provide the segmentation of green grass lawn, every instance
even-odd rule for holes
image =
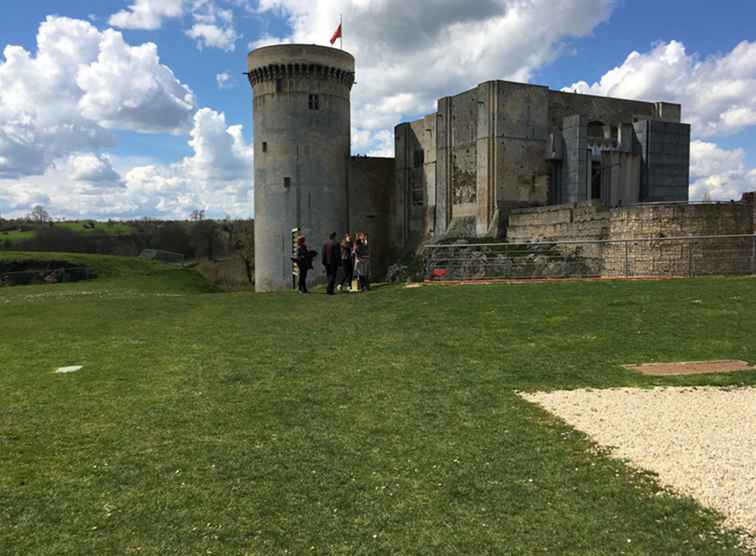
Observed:
[[[654,479],[607,457],[582,435],[517,397],[516,390],[655,385],[756,384],[756,373],[670,378],[636,376],[619,365],[631,362],[734,358],[756,362],[756,278],[702,279],[649,282],[584,282],[549,284],[375,289],[366,295],[214,294],[193,272],[130,259],[74,255],[98,269],[101,278],[88,282],[0,289],[0,553],[7,554],[575,554],[740,554],[733,534],[718,532],[720,517],[689,500],[660,490]],[[83,364],[79,373],[55,375],[55,367]]]

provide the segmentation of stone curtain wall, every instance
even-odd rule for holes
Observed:
[[[742,202],[738,203],[652,205],[611,209],[609,239],[626,239],[691,236],[750,234],[753,230],[753,209],[751,205]]]
[[[510,211],[507,235],[508,242],[517,242],[657,238],[686,236],[752,234],[755,215],[754,205],[746,200],[737,203],[697,204],[642,205],[631,207],[607,209],[597,201],[524,209],[518,209]]]
[[[610,226],[610,212],[597,201],[584,202],[525,209],[517,209],[510,211],[507,232],[507,241],[513,242],[588,240],[608,239]]]
[[[739,274],[751,272],[753,239],[716,239],[695,241],[681,240],[672,241],[664,238],[696,236],[714,236],[752,234],[756,223],[756,211],[755,194],[749,193],[739,203],[644,205],[607,210],[598,202],[575,203],[550,207],[514,210],[510,214],[507,238],[510,243],[582,240],[634,240],[657,239],[657,241],[634,241],[614,243],[558,246],[559,251],[583,257],[594,267],[598,258],[603,264],[600,274],[608,276],[640,275],[655,276],[664,275]]]
[[[743,193],[741,202],[748,204],[752,207],[753,221],[753,233],[756,233],[756,192]]]

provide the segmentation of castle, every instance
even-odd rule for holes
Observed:
[[[254,92],[253,110],[254,128],[255,278],[257,292],[281,290],[291,287],[291,230],[299,229],[316,249],[330,232],[366,231],[371,239],[371,261],[377,274],[384,270],[392,258],[428,240],[449,237],[506,237],[508,224],[515,214],[519,223],[528,222],[527,208],[588,203],[604,208],[631,207],[638,203],[688,201],[690,126],[681,122],[681,105],[664,102],[644,102],[553,91],[549,87],[492,80],[460,94],[439,99],[437,112],[395,127],[395,158],[351,157],[350,93],[355,81],[355,59],[346,51],[314,45],[284,44],[260,48],[248,54],[248,77]],[[535,219],[544,213],[535,209]],[[323,271],[316,268],[316,279]]]

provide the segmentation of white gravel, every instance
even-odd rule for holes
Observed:
[[[523,398],[539,405],[562,419],[571,426],[587,434],[598,444],[612,448],[613,455],[658,474],[661,483],[677,491],[691,496],[704,505],[717,510],[725,516],[725,526],[744,529],[756,536],[756,388],[676,387],[658,387],[653,389],[627,388],[520,393]],[[756,549],[755,537],[743,539],[748,547]]]

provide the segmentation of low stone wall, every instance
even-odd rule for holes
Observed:
[[[558,246],[560,250],[574,252],[579,249],[581,256],[594,260],[599,259],[603,261],[601,274],[608,276],[640,275],[657,276],[665,275],[740,274],[753,272],[753,242],[751,238],[738,239],[684,240],[672,241],[664,238],[753,234],[756,230],[756,193],[747,193],[740,202],[724,203],[640,205],[607,210],[598,202],[577,203],[547,207],[514,210],[510,213],[507,240],[512,243],[518,242],[622,240],[658,240],[654,241],[635,241],[575,246]]]
[[[587,240],[608,239],[610,224],[610,212],[598,201],[587,202],[523,209],[514,209],[509,214],[507,229],[507,240],[512,242]]]
[[[626,239],[671,237],[749,234],[753,232],[753,207],[742,202],[739,203],[690,204],[650,205],[611,209],[609,239]]]

